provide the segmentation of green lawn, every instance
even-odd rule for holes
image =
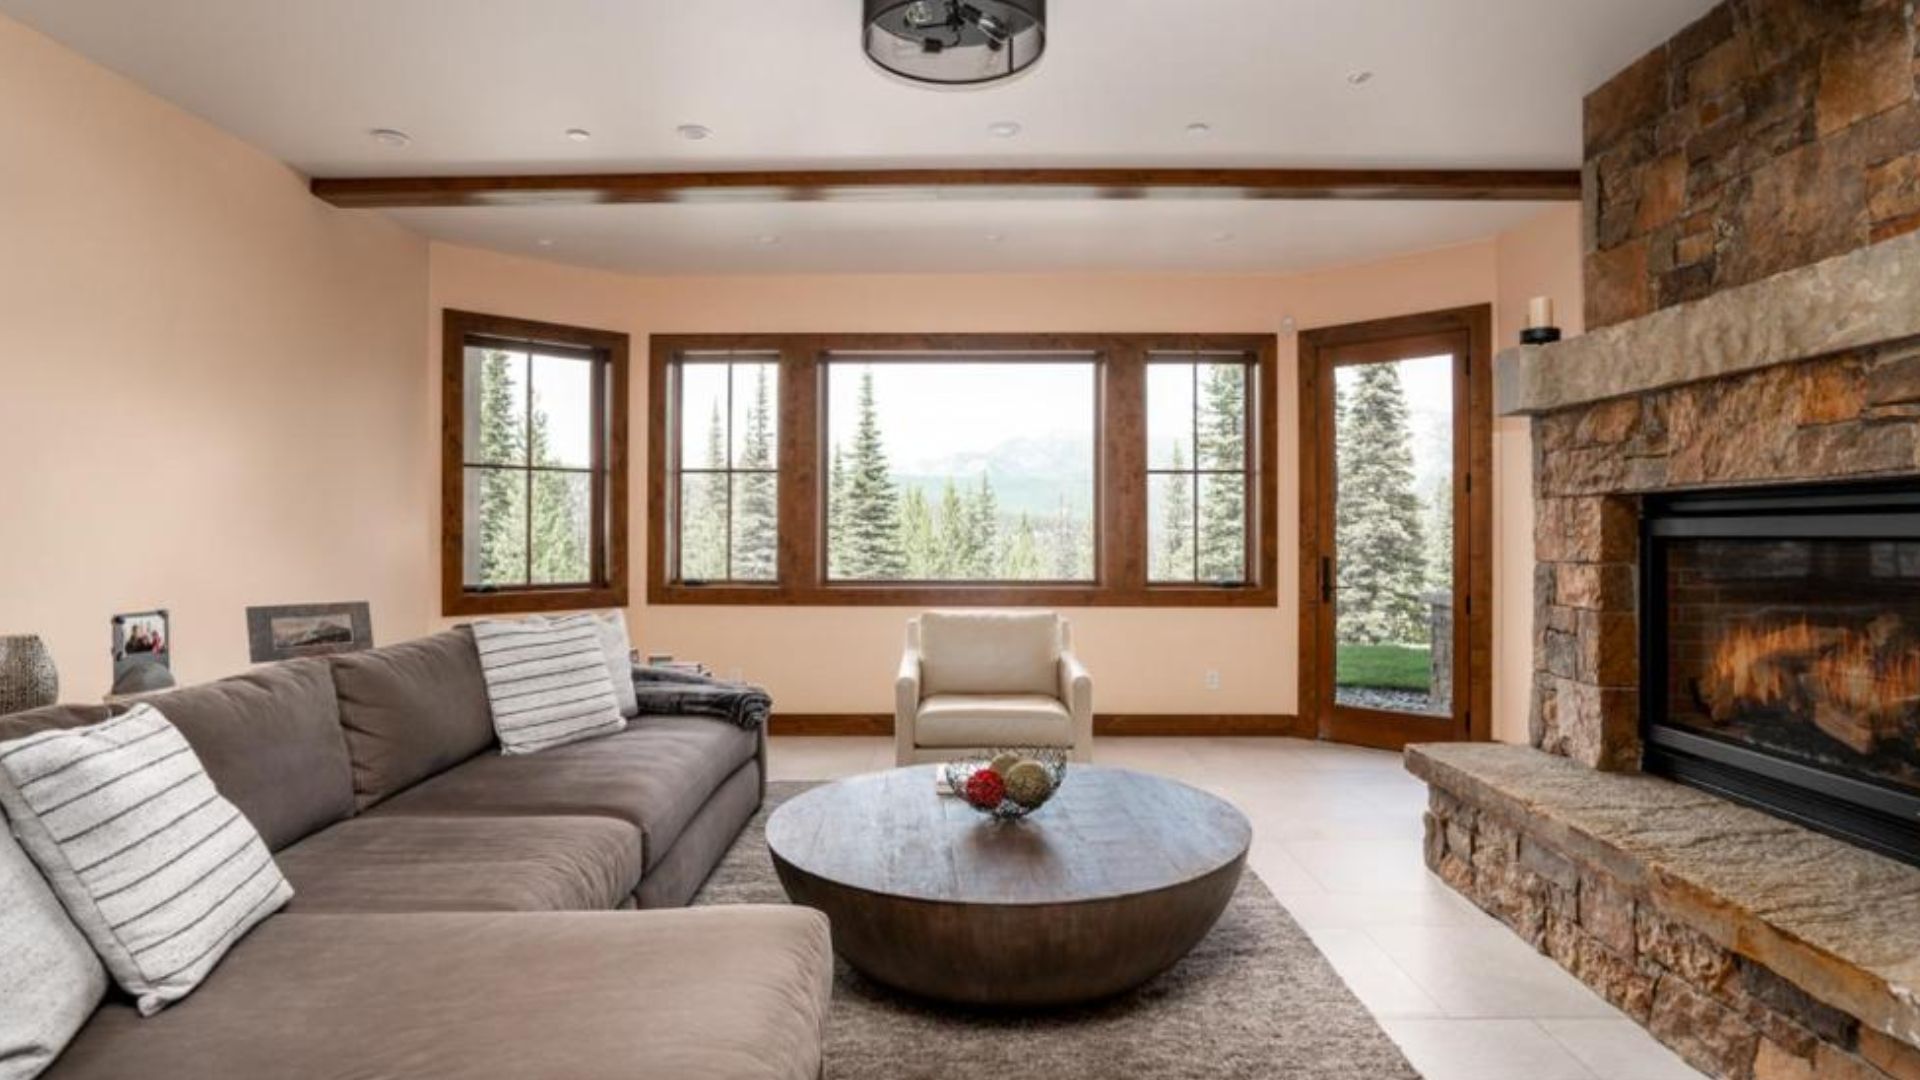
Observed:
[[[1336,684],[1340,686],[1400,689],[1425,692],[1430,688],[1429,648],[1392,645],[1357,645],[1339,644],[1337,648]]]

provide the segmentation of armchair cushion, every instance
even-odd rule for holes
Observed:
[[[915,725],[917,745],[927,748],[987,748],[999,746],[1042,746],[1066,748],[1072,746],[1073,724],[1066,707],[1051,694],[960,695],[931,695],[921,703]]]
[[[1059,618],[1051,612],[930,612],[920,617],[921,690],[925,695],[958,694],[1007,694],[1056,696],[1060,689],[1061,636]]]

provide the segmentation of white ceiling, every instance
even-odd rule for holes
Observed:
[[[990,88],[934,91],[884,75],[860,54],[857,0],[0,0],[0,8],[314,176],[775,167],[1093,165],[1572,167],[1579,163],[1580,98],[1595,85],[1708,9],[1712,0],[1052,0],[1048,54],[1030,73]],[[1532,212],[1523,205],[1284,203],[961,203],[480,209],[398,212],[394,216],[429,235],[606,267],[652,272],[1106,269],[1289,270],[1482,237]],[[378,127],[408,131],[412,145],[389,149],[366,134]],[[693,143],[674,133],[687,122],[711,127],[713,138]],[[1023,127],[1011,140],[990,136],[988,125],[1011,119]],[[590,142],[568,141],[567,128],[591,130]],[[1364,69],[1374,77],[1357,87],[1346,76]]]

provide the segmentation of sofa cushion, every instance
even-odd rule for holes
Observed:
[[[352,769],[356,801],[362,809],[492,747],[495,738],[486,690],[470,631],[457,629],[395,645],[329,658]]]
[[[633,650],[623,610],[614,609],[598,614],[596,627],[600,634],[602,646],[621,715],[628,718],[637,717],[639,710],[636,690],[633,681]]]
[[[238,938],[285,903],[291,891],[250,821],[218,792],[184,737],[151,704],[139,703],[126,714],[89,727],[40,733],[0,745],[0,802],[20,841],[120,986],[137,997],[140,1012],[150,1015],[193,992]]]
[[[651,870],[712,793],[757,751],[757,732],[707,718],[645,717],[616,735],[520,757],[493,755],[478,757],[397,796],[377,808],[377,814],[602,815],[628,821],[643,831],[645,866]]]
[[[920,651],[923,695],[988,693],[1059,695],[1060,624],[1057,616],[1049,612],[983,612],[930,612],[920,616]]]
[[[641,835],[636,826],[611,817],[436,817],[395,815],[358,818],[321,832],[280,853],[277,861],[297,892],[288,913],[611,910],[629,898],[640,880],[642,868]]]
[[[914,724],[915,744],[924,747],[983,748],[1001,746],[1069,747],[1072,742],[1072,723],[1068,711],[1057,698],[1040,695],[933,695],[922,701]]]
[[[109,718],[114,711],[106,705],[73,705],[61,704],[0,716],[0,741],[8,741],[49,730],[62,730],[91,725]]]
[[[0,820],[0,918],[0,1077],[11,1079],[34,1076],[55,1058],[86,1022],[105,994],[107,974],[89,943],[73,923],[37,869]]]
[[[537,616],[514,620],[483,620],[473,623],[472,631],[489,698],[492,721],[503,755],[529,754],[617,732],[626,727],[611,677],[596,615],[580,614],[551,619]]]
[[[275,919],[244,942],[194,1000],[147,1021],[117,1003],[104,1006],[47,1075],[47,1080],[121,1080],[132,1070],[145,1080],[204,1080],[209,1077],[406,1077],[410,1080],[525,1080],[530,1077],[565,1077],[571,1080],[817,1080],[832,973],[827,921],[816,911],[790,906],[732,906],[639,914],[617,912],[287,916]]]
[[[245,813],[271,851],[276,851],[355,812],[352,772],[340,724],[333,681],[325,659],[304,659],[265,666],[232,678],[141,698],[157,707],[186,738],[222,795]]]

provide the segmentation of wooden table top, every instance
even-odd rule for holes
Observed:
[[[802,793],[779,807],[767,822],[767,840],[774,855],[804,873],[864,891],[947,903],[1003,905],[1068,903],[1134,895],[1188,882],[1220,869],[1247,853],[1251,823],[1227,801],[1176,781],[1123,769],[1071,764],[1060,791],[1043,807],[1019,821],[997,821],[936,790],[935,766],[924,765],[853,777]]]

